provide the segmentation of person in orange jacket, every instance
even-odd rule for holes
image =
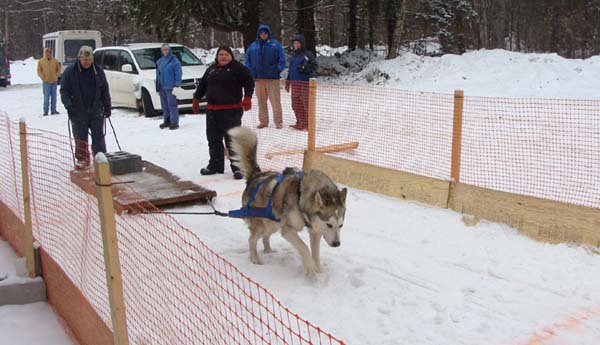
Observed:
[[[60,113],[56,110],[57,96],[57,88],[58,80],[61,74],[61,67],[57,60],[52,55],[50,48],[44,48],[44,55],[38,62],[37,69],[37,73],[43,84],[43,116],[47,116],[49,109],[49,102],[50,106],[51,114],[56,115]]]

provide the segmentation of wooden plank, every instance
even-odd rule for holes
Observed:
[[[333,153],[351,150],[357,149],[360,144],[357,142],[347,142],[349,143],[336,144],[325,146],[316,147],[314,151],[324,153]],[[265,158],[270,160],[276,156],[284,156],[302,154],[304,153],[305,149],[292,149],[287,151],[273,152],[265,154]]]
[[[148,207],[169,205],[199,200],[208,200],[216,197],[216,192],[204,188],[189,181],[183,181],[166,170],[145,160],[144,163],[144,171],[140,172],[112,176],[114,207],[119,214],[125,210],[140,210]],[[83,170],[75,170],[71,171],[71,181],[90,194],[94,194],[93,173],[93,169],[87,169]]]
[[[464,94],[463,90],[456,90],[454,94],[453,128],[452,144],[451,167],[451,178],[453,182],[460,182],[460,166],[461,160],[462,138],[463,110]]]
[[[113,206],[112,185],[111,175],[108,161],[103,154],[98,154],[94,162],[96,193],[97,198],[102,231],[103,248],[107,287],[108,287],[114,343],[116,345],[128,345],[128,336],[126,320],[126,312],[124,302],[123,288],[117,239],[115,215]]]
[[[304,158],[304,169],[317,169],[326,173],[335,181],[353,188],[361,189],[403,199],[414,200],[446,209],[449,191],[449,182],[375,166],[369,164],[351,161],[316,152],[306,151]]]
[[[31,200],[30,195],[29,173],[28,162],[28,152],[26,135],[27,135],[26,125],[23,119],[19,122],[20,132],[20,142],[21,164],[22,186],[24,209],[25,233],[24,250],[26,259],[26,263],[29,277],[32,278],[36,277],[36,271],[34,253],[32,227]]]
[[[309,81],[309,91],[308,114],[308,130],[307,147],[309,151],[314,151],[316,146],[316,107],[317,83],[315,78],[311,78]]]
[[[473,215],[490,221],[503,223],[515,228],[524,234],[534,239],[553,243],[566,242],[590,245],[594,247],[600,247],[600,210],[581,206],[571,205],[543,199],[492,190],[458,183],[452,183],[448,207],[456,211]]]

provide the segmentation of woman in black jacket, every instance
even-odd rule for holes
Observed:
[[[220,46],[217,51],[215,63],[208,68],[200,81],[194,94],[193,107],[194,114],[200,111],[199,103],[201,98],[206,94],[206,133],[209,146],[210,161],[207,167],[201,169],[201,175],[210,175],[224,172],[224,157],[223,138],[231,156],[232,152],[230,147],[231,139],[227,133],[230,128],[241,126],[242,113],[251,109],[251,100],[254,90],[254,81],[248,69],[234,59],[232,50],[227,46]],[[243,174],[232,161],[231,168],[235,179],[243,179]]]

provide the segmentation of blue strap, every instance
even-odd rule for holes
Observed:
[[[272,209],[272,205],[273,195],[275,191],[282,181],[285,176],[284,174],[279,174],[277,178],[276,184],[271,193],[269,197],[268,203],[266,208],[254,207],[250,206],[254,199],[258,191],[264,183],[271,180],[271,178],[267,178],[259,183],[253,190],[248,200],[244,206],[240,209],[236,210],[232,210],[228,212],[228,216],[232,218],[243,218],[254,217],[267,218],[276,221],[280,220],[274,216]]]

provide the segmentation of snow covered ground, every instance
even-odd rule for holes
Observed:
[[[299,256],[278,234],[272,237],[275,253],[262,256],[265,265],[253,265],[248,261],[247,232],[244,223],[236,219],[177,216],[178,221],[196,233],[204,242],[250,277],[264,286],[295,312],[350,344],[529,344],[591,345],[600,343],[600,257],[581,247],[538,243],[519,235],[507,226],[485,222],[472,226],[465,225],[460,214],[446,210],[351,189],[347,198],[348,208],[340,249],[321,246],[324,271],[314,283],[303,276]],[[363,82],[366,71],[376,68],[391,76],[383,85],[409,89],[450,92],[461,87],[467,93],[504,96],[599,98],[600,61],[598,57],[585,60],[565,60],[551,54],[519,54],[502,51],[481,51],[458,56],[434,58],[403,56],[393,61],[372,63],[365,71],[342,77],[345,82]],[[136,153],[182,177],[216,190],[219,196],[216,201],[217,208],[223,210],[238,208],[243,182],[225,178],[201,177],[198,172],[208,161],[203,115],[185,115],[181,121],[181,128],[175,132],[158,130],[159,119],[142,118],[134,111],[118,109],[113,112],[112,120],[124,150]],[[59,105],[60,116],[41,117],[41,85],[23,84],[0,90],[0,110],[7,112],[14,121],[24,116],[29,126],[66,134],[67,122],[64,109]],[[35,81],[33,59],[22,63],[22,75],[13,67],[14,80]],[[0,313],[21,317],[10,307],[0,307]],[[107,136],[109,151],[117,149],[111,132]],[[189,206],[181,210],[205,211],[204,206]],[[287,106],[283,114],[288,123],[293,116]],[[10,344],[24,344],[16,336]],[[529,94],[516,94],[516,88]],[[245,116],[257,116],[255,110]]]
[[[28,344],[51,345],[64,345],[73,344],[65,332],[55,314],[49,304],[40,302],[27,305],[12,305],[0,306],[0,343],[13,345]],[[17,258],[9,244],[0,236],[0,287],[4,284],[14,284],[19,282],[19,280],[29,278],[21,278],[17,277],[14,263]]]

